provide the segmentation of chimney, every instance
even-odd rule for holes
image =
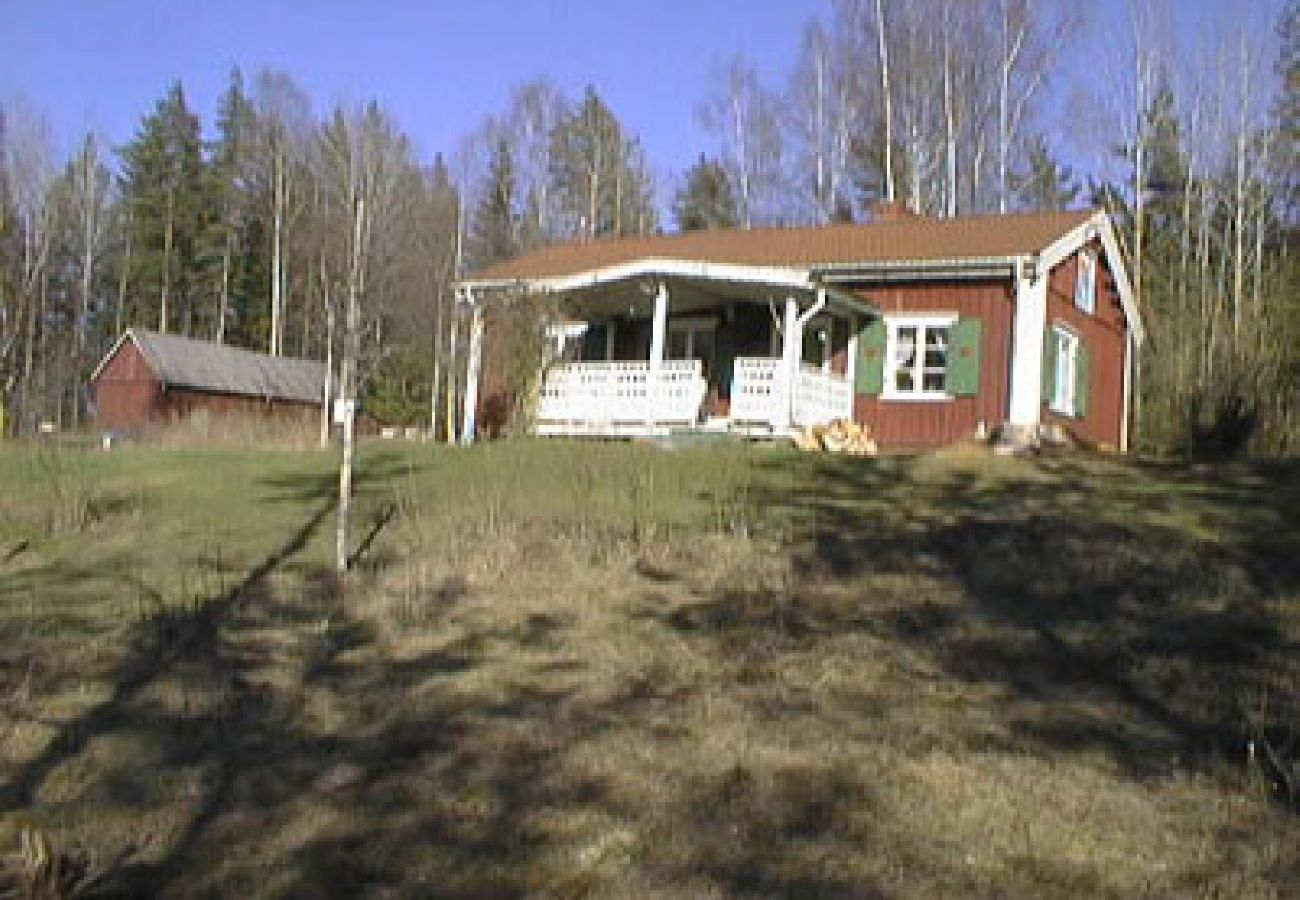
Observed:
[[[911,209],[906,201],[899,200],[891,203],[883,201],[875,203],[871,208],[872,219],[876,222],[890,222],[921,218],[920,214]]]

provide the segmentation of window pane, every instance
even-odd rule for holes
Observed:
[[[931,328],[926,330],[926,345],[924,361],[925,368],[929,369],[934,368],[943,369],[947,366],[948,328]]]
[[[902,392],[909,392],[915,390],[915,385],[913,371],[909,368],[900,368],[896,371],[895,378],[895,390]]]
[[[942,391],[944,388],[945,377],[944,372],[927,370],[923,375],[923,391]]]
[[[1073,371],[1074,341],[1071,335],[1059,330],[1055,332],[1057,351],[1055,381],[1055,396],[1053,406],[1059,410],[1069,410],[1073,404]]]
[[[896,341],[896,364],[901,367],[910,367],[915,364],[916,352],[916,335],[917,329],[913,327],[904,327],[898,329]]]

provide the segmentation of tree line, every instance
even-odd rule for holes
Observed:
[[[1300,91],[1300,3],[1288,0],[1276,22],[1237,23],[1198,48],[1178,47],[1173,4],[1131,0],[1120,22],[1088,23],[1080,6],[1051,0],[835,0],[799,34],[797,62],[781,83],[767,84],[752,60],[722,60],[690,111],[711,142],[680,177],[667,177],[593,86],[574,99],[544,78],[521,85],[449,154],[420,161],[399,123],[376,102],[319,112],[288,73],[232,71],[208,138],[178,82],[169,88],[122,147],[87,133],[67,160],[57,160],[51,129],[40,111],[17,99],[0,107],[0,395],[10,431],[83,426],[88,412],[87,379],[96,361],[124,327],[145,327],[296,356],[339,360],[350,292],[357,292],[357,382],[376,416],[453,435],[468,330],[451,288],[458,275],[552,243],[692,229],[866,221],[880,203],[902,204],[931,217],[1101,205],[1115,217],[1151,337],[1143,354],[1134,434],[1147,449],[1294,451],[1300,443],[1300,305],[1295,257],[1297,218],[1296,133]],[[1080,43],[1090,49],[1087,76],[1072,75],[1062,56]],[[1071,128],[1051,129],[1046,109],[1052,99],[1069,103]]]

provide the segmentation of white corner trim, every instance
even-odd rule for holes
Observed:
[[[1013,425],[1032,427],[1039,425],[1041,417],[1043,348],[1046,332],[1046,318],[1048,269],[1042,268],[1031,279],[1017,278],[1012,337],[1012,354],[1010,362],[1010,392],[1008,418]]]

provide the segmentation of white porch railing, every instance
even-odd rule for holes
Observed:
[[[826,424],[837,419],[852,418],[853,386],[847,377],[804,365],[797,374],[795,390],[794,418],[796,427]]]
[[[538,405],[538,431],[544,434],[632,434],[646,432],[654,426],[694,426],[699,419],[707,388],[699,360],[665,360],[655,384],[647,361],[569,363],[552,366],[545,375]],[[734,362],[729,419],[738,425],[761,426],[777,433],[788,429],[790,411],[787,401],[789,386],[781,358],[739,357]],[[793,425],[801,428],[852,416],[853,388],[847,377],[825,372],[810,366],[801,366],[794,381]]]
[[[639,426],[647,423],[694,424],[698,419],[706,391],[701,362],[697,360],[665,360],[655,379],[647,361],[586,362],[554,365],[547,371],[540,394],[537,416],[541,430],[555,433],[554,424],[565,423],[580,425],[579,431],[599,430],[601,426]]]
[[[773,425],[782,421],[786,408],[786,380],[783,376],[783,361],[779,358],[737,357],[734,362],[730,410],[730,418],[738,423]]]
[[[776,429],[785,428],[788,412],[787,399],[788,381],[781,358],[737,358],[735,362],[731,400],[731,417],[734,422],[764,424]],[[805,365],[800,367],[795,380],[793,418],[796,427],[823,424],[852,415],[853,387],[848,378]]]

